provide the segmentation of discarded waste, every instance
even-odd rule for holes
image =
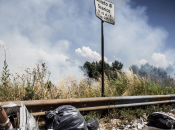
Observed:
[[[5,130],[9,129],[13,129],[13,127],[4,109],[4,107],[3,109],[0,105],[0,129],[7,129]]]
[[[74,107],[70,105],[65,105],[61,106],[54,110],[55,112],[51,111],[47,111],[46,113],[46,117],[47,121],[46,124],[48,123],[50,124],[49,126],[48,124],[46,129],[63,130],[88,130],[86,123],[83,117],[78,110]],[[51,121],[53,122],[53,126],[52,127]],[[56,116],[55,114],[56,113]]]
[[[170,129],[171,129],[175,128],[175,116],[171,114],[167,114],[163,112],[155,112],[153,113],[151,114],[153,115],[149,115],[148,118],[148,122],[152,124],[153,125],[154,125],[159,128]]]
[[[46,117],[46,130],[49,130],[47,129],[52,130],[53,130],[53,121],[56,115],[56,112],[51,110],[50,111],[46,111],[45,113]]]
[[[12,125],[14,129],[31,130],[38,130],[38,125],[35,119],[28,111],[26,107],[22,102],[19,104],[18,105],[14,103],[10,102],[10,103],[1,106],[5,111],[6,115],[7,113],[8,118]],[[0,126],[0,130],[4,130],[3,127]],[[0,118],[2,117],[0,114]],[[12,129],[11,127],[10,129]],[[6,130],[8,130],[7,128]]]
[[[99,125],[98,121],[94,119],[91,119],[86,121],[88,129],[89,130],[97,130],[99,126]]]

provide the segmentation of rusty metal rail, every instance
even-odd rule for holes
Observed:
[[[60,99],[44,100],[40,100],[22,101],[12,101],[15,103],[19,105],[20,105],[21,102],[25,104],[30,113],[31,112],[34,116],[40,116],[45,115],[45,111],[52,110],[53,110],[62,105],[71,105],[75,107],[80,111],[88,111],[99,110],[124,107],[129,107],[147,105],[162,104],[167,103],[171,103],[175,102],[175,96],[174,94],[172,95],[155,95],[137,96],[129,96],[111,97],[103,97],[89,98],[85,98],[67,99]],[[10,103],[8,102],[2,102],[0,104],[4,105]]]

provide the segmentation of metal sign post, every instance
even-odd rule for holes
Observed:
[[[114,4],[108,1],[104,0],[95,0],[95,9],[96,15],[101,21],[101,49],[102,55],[101,53],[102,61],[102,95],[100,96],[104,97],[105,96],[104,93],[104,37],[103,22],[107,22],[114,25],[115,24],[114,9]]]
[[[104,35],[103,26],[103,22],[101,19],[101,49],[102,55],[101,53],[102,61],[102,95],[100,96],[104,97]]]

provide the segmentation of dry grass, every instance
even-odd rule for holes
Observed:
[[[88,83],[82,78],[78,78],[72,75],[67,74],[66,77],[60,79],[57,84],[52,84],[50,80],[49,81],[50,73],[43,63],[41,69],[39,65],[31,71],[29,69],[25,69],[25,74],[21,75],[17,74],[13,76],[13,80],[9,79],[7,85],[5,86],[0,82],[0,101],[26,100],[30,100],[53,99],[61,99],[76,98],[97,97],[101,97],[101,77],[93,83]],[[174,80],[170,79],[162,79],[161,81],[154,78],[151,78],[147,76],[144,78],[139,77],[129,70],[124,73],[118,73],[116,70],[117,75],[117,79],[113,80],[109,80],[105,74],[105,96],[122,96],[145,95],[152,95],[171,94],[175,94],[175,85]]]

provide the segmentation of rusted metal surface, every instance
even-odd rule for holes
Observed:
[[[129,107],[138,106],[149,105],[162,104],[167,103],[171,103],[171,101],[167,100],[168,101],[163,101],[151,102],[139,103],[129,104],[115,105],[102,106],[94,107],[90,107],[78,108],[79,111],[90,111],[99,110],[110,109],[114,108]],[[45,115],[45,112],[35,112],[37,113],[32,113],[32,115],[37,116],[41,116]],[[175,102],[175,100],[172,101]]]
[[[110,97],[104,97],[88,98],[84,98],[68,99],[59,99],[43,100],[37,100],[21,101],[10,101],[17,104],[20,104],[21,102],[27,106],[33,106],[38,105],[36,106],[43,105],[50,105],[54,104],[69,103],[91,102],[104,101],[109,101],[126,100],[142,100],[146,101],[151,100],[160,100],[167,99],[172,100],[170,99],[175,99],[175,95],[148,95],[144,96],[126,96]],[[10,103],[8,102],[0,102],[0,104],[4,105],[5,104]]]
[[[44,100],[40,100],[22,101],[22,102],[27,108],[29,112],[30,112],[35,116],[41,116],[45,114],[45,111],[52,110],[53,110],[62,105],[71,105],[77,108],[78,108],[79,111],[86,111],[99,110],[124,107],[129,107],[146,105],[150,105],[167,103],[171,103],[175,102],[175,95],[147,95],[145,96],[129,96],[111,97],[104,97],[90,98],[86,98],[68,99],[62,99]],[[20,106],[21,101],[14,101],[13,103],[19,104]],[[4,103],[0,103],[0,104],[5,105],[3,104],[7,104],[10,102],[2,102]]]

